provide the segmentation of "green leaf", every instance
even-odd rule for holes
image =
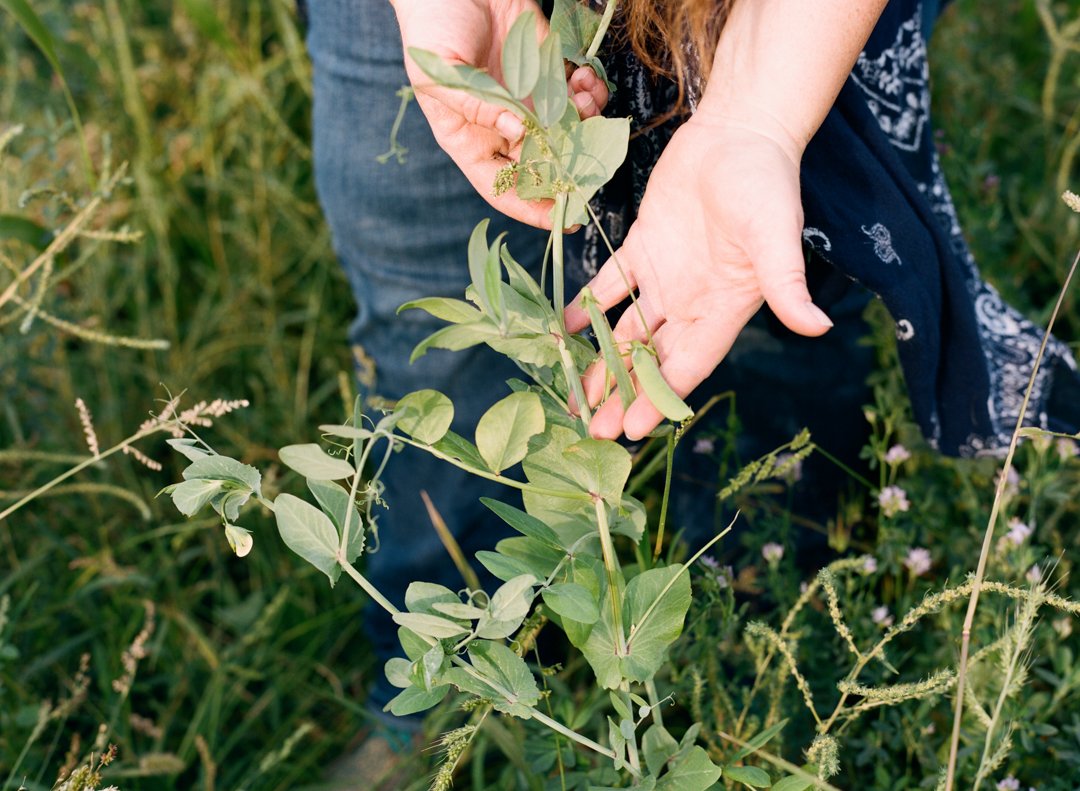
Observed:
[[[432,445],[433,448],[463,462],[473,468],[484,471],[488,470],[487,464],[480,455],[478,450],[471,442],[452,431],[448,430],[440,440]]]
[[[497,552],[486,550],[482,550],[475,553],[476,558],[492,575],[501,580],[507,581],[519,575],[532,573],[530,567],[525,563],[517,559],[505,556]]]
[[[471,605],[459,601],[457,602],[437,602],[432,605],[432,609],[439,614],[448,616],[456,619],[473,620],[477,620],[485,616],[487,612],[485,609]]]
[[[261,496],[261,475],[257,469],[228,457],[215,454],[196,460],[183,471],[182,476],[187,480],[201,479],[206,480],[219,480],[228,481],[251,490],[256,496]]]
[[[565,551],[554,549],[546,544],[527,537],[520,537],[516,536],[500,540],[496,545],[496,549],[500,554],[520,561],[526,565],[526,573],[531,574],[538,579],[546,579],[565,557]]]
[[[730,780],[749,786],[756,788],[769,788],[771,785],[771,779],[766,771],[758,767],[750,766],[725,766],[723,772],[725,777]]]
[[[625,593],[626,622],[629,628],[628,653],[622,664],[623,673],[628,679],[645,683],[663,666],[667,648],[681,635],[685,617],[691,602],[691,587],[688,574],[683,572],[680,565],[647,570],[636,576],[628,583]],[[672,579],[676,579],[666,593],[660,594]],[[648,620],[642,622],[647,612]]]
[[[476,444],[479,452],[491,470],[498,473],[522,460],[527,455],[529,439],[543,431],[545,423],[542,405],[538,396],[531,392],[520,392],[509,395],[492,406],[479,420],[476,431]]]
[[[406,302],[398,308],[398,313],[406,310],[415,309],[422,310],[435,317],[456,324],[473,322],[479,320],[483,314],[470,304],[462,300],[439,297],[429,297]]]
[[[784,719],[757,734],[751,739],[747,741],[746,745],[733,755],[729,761],[736,762],[741,760],[762,747],[782,730],[787,724],[788,720]]]
[[[346,489],[333,482],[308,479],[307,485],[325,513],[329,515],[337,530],[339,539],[343,536],[346,514],[349,514],[349,542],[346,548],[346,561],[350,563],[362,554],[365,541],[365,530],[359,512]]]
[[[168,445],[191,461],[196,461],[214,454],[200,447],[198,441],[190,438],[171,438],[165,441]]]
[[[435,443],[445,435],[451,424],[454,414],[454,408],[449,398],[437,391],[428,389],[414,392],[405,396],[398,401],[394,413],[400,415],[397,426],[418,441],[427,444]]]
[[[599,619],[600,615],[596,600],[585,588],[574,583],[556,583],[543,590],[542,595],[545,604],[559,615],[586,624],[593,624]]]
[[[648,348],[636,341],[633,344],[631,355],[635,374],[645,394],[660,413],[670,420],[680,422],[692,418],[693,412],[679,396],[673,391],[661,374],[655,358]]]
[[[567,206],[567,225],[589,222],[585,205],[605,183],[611,179],[627,155],[630,127],[629,118],[611,118],[596,116],[574,125],[568,136],[568,142],[560,159],[564,168],[578,188],[569,195]]]
[[[520,363],[547,368],[555,367],[559,363],[560,355],[557,339],[549,333],[526,336],[508,337],[494,337],[485,341],[494,350]]]
[[[580,66],[585,62],[584,57],[600,25],[600,15],[587,6],[573,0],[555,0],[554,7],[551,17],[551,29],[560,35],[563,58]]]
[[[426,75],[436,83],[444,87],[462,90],[483,101],[511,110],[521,117],[528,113],[527,108],[486,72],[467,65],[453,65],[446,63],[438,54],[415,48],[409,48],[408,53]]]
[[[432,348],[444,349],[450,351],[459,351],[502,337],[499,328],[487,318],[472,323],[451,325],[436,331],[419,343],[414,349],[410,357],[410,363],[414,362],[425,354]]]
[[[492,679],[505,691],[509,693],[509,697],[496,700],[495,709],[519,717],[527,718],[531,716],[529,708],[539,703],[540,695],[535,679],[529,670],[524,660],[503,644],[484,640],[474,642],[469,646],[468,653],[474,668],[486,677]]]
[[[568,92],[560,38],[557,33],[551,31],[540,47],[539,57],[540,63],[540,72],[538,81],[532,92],[533,103],[539,120],[543,127],[552,127],[559,122],[568,103]]]
[[[434,614],[433,606],[436,603],[459,603],[460,599],[457,594],[448,588],[439,584],[420,581],[414,581],[408,585],[405,596],[405,605],[409,612]]]
[[[553,316],[554,312],[549,301],[537,282],[527,270],[513,258],[505,244],[500,247],[500,255],[503,265],[507,272],[509,286],[515,290],[523,297],[539,307],[543,308]]]
[[[37,46],[54,70],[62,77],[62,71],[56,53],[53,37],[40,18],[25,0],[0,0],[0,6],[4,7],[12,14],[28,36]]]
[[[331,456],[316,443],[306,443],[282,447],[279,451],[279,456],[282,462],[307,479],[319,481],[333,481],[354,476],[356,471],[353,465],[343,459]]]
[[[470,631],[468,627],[462,625],[455,621],[439,616],[422,613],[406,612],[398,612],[393,615],[394,622],[413,631],[418,634],[438,639],[450,638],[465,634]]]
[[[397,629],[398,640],[410,661],[415,662],[421,660],[430,648],[430,644],[415,633],[405,627],[401,627]]]
[[[777,781],[772,787],[773,791],[804,791],[814,785],[814,780],[811,778],[806,778],[795,775],[790,775]]]
[[[373,432],[369,429],[358,428],[352,425],[330,424],[321,424],[318,429],[324,434],[347,439],[360,440],[365,440],[369,439],[373,436]]]
[[[600,497],[610,504],[619,504],[623,490],[632,468],[632,458],[627,450],[614,441],[585,438],[567,447],[563,455],[573,472],[578,488]]]
[[[383,710],[391,713],[396,716],[402,717],[428,710],[443,700],[450,689],[449,685],[444,684],[429,691],[425,691],[417,687],[410,687],[399,694],[386,705]]]
[[[328,576],[332,586],[340,574],[340,567],[337,561],[338,537],[336,529],[329,517],[320,510],[301,499],[287,493],[277,496],[274,505],[274,514],[279,532],[285,544],[293,551]]]
[[[710,760],[706,751],[701,746],[693,746],[673,765],[657,784],[657,791],[705,791],[720,778],[722,770]],[[728,774],[725,768],[724,775]]]
[[[479,501],[514,529],[525,536],[533,538],[554,548],[563,549],[558,536],[546,524],[525,512],[512,506],[490,498],[482,497]]]
[[[406,689],[412,686],[412,681],[411,674],[413,663],[401,657],[393,657],[386,662],[384,666],[384,673],[390,684],[399,689]]]
[[[44,250],[51,241],[52,235],[48,230],[29,219],[18,215],[0,214],[0,239],[7,240],[12,239],[20,241],[39,251]]]
[[[642,749],[645,761],[650,774],[658,776],[668,761],[677,753],[679,748],[678,743],[670,733],[661,725],[654,723],[644,732],[642,739]]]
[[[540,69],[540,57],[536,32],[536,18],[534,12],[528,11],[518,16],[505,38],[503,43],[502,64],[503,78],[511,94],[518,99],[524,99],[531,93],[539,77]]]
[[[614,692],[609,692],[609,698],[612,706],[620,717],[625,720],[633,720],[633,715],[626,703],[622,699],[620,695]]]
[[[218,480],[206,480],[196,479],[185,481],[168,487],[162,491],[170,495],[174,504],[181,513],[189,517],[193,516],[214,497],[221,492],[225,482]]]
[[[622,356],[618,349],[610,326],[604,313],[599,309],[598,304],[590,289],[584,288],[581,294],[581,300],[587,311],[595,335],[600,346],[607,374],[614,377],[623,410],[628,409],[636,395],[632,381]],[[635,307],[631,306],[629,310],[633,311]]]
[[[531,574],[522,574],[504,583],[491,598],[488,609],[491,616],[495,621],[522,620],[527,615],[534,596],[533,588],[537,583],[537,579]]]

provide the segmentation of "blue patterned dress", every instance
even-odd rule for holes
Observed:
[[[899,352],[915,417],[929,442],[944,453],[968,456],[1002,452],[1009,442],[1044,333],[1002,299],[981,277],[961,231],[933,141],[926,44],[939,4],[895,0],[889,3],[830,113],[805,153],[801,172],[805,218],[804,242],[813,253],[881,298],[895,321]],[[1061,342],[1051,339],[1034,388],[1027,416],[1030,424],[1070,433],[1080,431],[1080,381],[1072,354]],[[599,197],[600,216],[610,234],[620,240],[631,223],[653,165],[679,122],[672,120],[634,137],[625,169]],[[675,86],[652,78],[630,52],[614,52],[609,54],[610,77],[618,87],[606,114],[632,116],[641,128],[666,114],[675,103]],[[597,233],[587,233],[586,276],[605,260]]]

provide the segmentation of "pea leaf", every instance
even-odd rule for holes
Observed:
[[[418,441],[428,444],[435,443],[445,435],[453,419],[454,413],[453,403],[442,393],[428,389],[413,392],[400,399],[395,409],[395,414],[400,415],[397,426]]]
[[[573,0],[555,0],[554,7],[551,17],[551,29],[560,35],[563,58],[579,65],[585,62],[584,55],[587,51],[600,25],[600,15],[587,6]]]
[[[767,788],[771,787],[771,779],[766,771],[758,767],[750,766],[725,766],[723,772],[725,777],[730,780],[755,788]]]
[[[410,363],[414,362],[425,354],[432,348],[437,348],[452,351],[459,351],[502,337],[499,327],[486,318],[475,322],[456,324],[439,329],[423,340],[415,347],[410,356]]]
[[[276,497],[274,512],[278,530],[285,544],[293,551],[328,576],[333,587],[341,571],[337,561],[338,537],[335,527],[328,516],[320,510],[301,499],[286,493]]]
[[[550,128],[559,122],[568,103],[568,91],[562,53],[561,41],[558,33],[551,32],[541,45],[539,53],[540,71],[538,81],[532,92],[533,101],[537,116],[542,126]]]
[[[228,481],[251,490],[256,496],[261,496],[261,475],[257,469],[228,457],[215,454],[198,459],[191,464],[183,471],[182,476],[187,480],[199,479]]]
[[[650,774],[658,776],[665,765],[678,751],[678,743],[663,726],[653,723],[644,733],[642,739],[642,749],[647,767]]]
[[[657,783],[657,791],[705,791],[720,778],[722,770],[710,760],[706,751],[701,746],[694,746],[679,759]],[[728,770],[724,768],[723,773],[729,777]]]
[[[628,409],[637,395],[622,355],[618,349],[610,326],[604,313],[599,309],[598,304],[590,289],[586,288],[582,292],[582,303],[586,309],[595,335],[600,346],[607,374],[614,377],[623,410]],[[633,306],[629,310],[634,311]]]
[[[346,516],[348,514],[350,528],[348,545],[346,549],[346,561],[350,563],[362,554],[365,541],[365,533],[358,509],[351,501],[347,490],[333,482],[308,479],[307,485],[325,513],[329,515],[338,532],[339,542],[343,535]]]
[[[806,778],[796,775],[790,775],[779,780],[771,786],[774,791],[804,791],[814,785],[814,780],[811,778]]]
[[[457,622],[440,616],[423,613],[405,612],[398,612],[393,615],[394,622],[416,633],[438,639],[450,638],[469,633],[469,628]]]
[[[162,492],[169,494],[178,510],[186,516],[193,516],[214,497],[221,492],[224,482],[220,480],[206,480],[196,479],[181,482],[165,488]]]
[[[545,604],[561,616],[586,624],[593,624],[599,619],[600,615],[596,600],[585,588],[574,583],[556,583],[543,590],[542,595]]]
[[[471,442],[452,431],[448,430],[444,436],[437,442],[433,444],[433,448],[465,463],[470,466],[480,470],[487,470],[487,464],[480,455],[476,447]]]
[[[438,55],[432,52],[410,47],[408,53],[426,75],[436,83],[444,87],[462,90],[481,100],[510,110],[521,116],[527,115],[528,110],[521,102],[516,100],[506,89],[487,73],[468,65],[454,65],[447,63]]]
[[[498,473],[522,460],[527,455],[529,439],[543,431],[545,423],[542,405],[538,396],[531,392],[513,393],[495,404],[479,419],[476,431],[476,444],[479,452],[491,470]]]
[[[410,301],[405,303],[398,308],[398,313],[406,310],[417,309],[422,310],[437,318],[457,324],[476,321],[482,317],[482,313],[471,305],[462,300],[439,297],[429,297]]]
[[[356,471],[353,465],[343,459],[331,456],[316,443],[306,443],[286,446],[279,450],[279,456],[283,463],[309,480],[324,481],[332,481],[354,476]]]
[[[626,622],[629,628],[627,657],[623,661],[623,673],[628,679],[645,683],[662,667],[667,649],[681,634],[685,617],[691,602],[691,587],[688,573],[682,573],[682,566],[670,566],[648,570],[636,576],[628,583],[625,594]],[[673,577],[675,582],[661,595]]]
[[[533,538],[554,548],[562,548],[559,538],[546,524],[525,512],[504,503],[483,496],[479,501],[492,511],[514,529],[525,536]]]
[[[432,614],[436,611],[432,608],[435,603],[456,603],[460,602],[458,595],[448,588],[438,584],[420,581],[413,581],[407,588],[405,596],[405,605],[410,612]]]
[[[528,11],[518,16],[505,38],[503,44],[502,64],[503,78],[512,96],[517,99],[523,99],[531,93],[540,75],[540,57],[536,32],[536,18],[534,12]]]
[[[568,446],[563,453],[564,458],[569,466],[573,469],[578,488],[603,498],[607,503],[616,505],[621,501],[622,492],[631,471],[632,460],[628,451],[617,443],[609,440],[599,440],[587,438]]]
[[[535,679],[529,670],[524,660],[503,644],[485,640],[478,640],[471,644],[468,650],[470,659],[475,669],[495,682],[510,695],[496,700],[494,708],[505,713],[520,717],[527,718],[531,716],[529,708],[539,702],[540,694]]]
[[[410,687],[404,690],[387,704],[383,710],[388,711],[396,716],[402,717],[428,710],[443,700],[450,689],[449,685],[444,684],[429,691],[425,691],[417,687]]]

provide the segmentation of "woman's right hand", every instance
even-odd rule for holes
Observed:
[[[534,0],[393,0],[402,35],[406,67],[419,104],[429,122],[437,142],[457,164],[480,195],[495,208],[516,219],[541,228],[551,228],[551,201],[522,201],[512,189],[496,197],[492,189],[498,171],[518,155],[525,130],[521,120],[510,111],[458,91],[435,86],[408,55],[410,47],[432,51],[451,64],[467,64],[484,70],[502,83],[502,43],[518,15],[532,10],[537,20],[538,41],[548,35],[548,23]],[[599,114],[609,97],[605,83],[588,67],[580,67],[570,77],[571,98],[583,119]]]

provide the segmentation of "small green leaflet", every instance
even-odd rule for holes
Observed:
[[[586,287],[581,294],[582,303],[586,309],[602,353],[606,374],[614,377],[623,410],[627,410],[635,398],[636,393],[622,355],[619,351],[606,316],[600,310],[597,302],[590,289]]]
[[[504,80],[511,94],[517,99],[525,99],[532,91],[540,75],[540,55],[537,41],[536,16],[531,10],[518,16],[503,41],[502,68]]]
[[[727,779],[735,781],[754,788],[768,788],[772,786],[771,779],[766,771],[758,767],[750,766],[726,766],[724,769],[724,775]]]
[[[337,558],[339,536],[330,518],[319,509],[292,495],[285,493],[276,497],[274,512],[278,530],[285,544],[293,551],[328,576],[332,586],[336,583],[341,571]]]
[[[657,784],[657,791],[707,791],[720,777],[723,771],[711,761],[703,748],[695,745],[688,750],[668,771]],[[723,774],[727,775],[726,769]]]
[[[542,595],[545,604],[560,616],[585,624],[593,624],[599,619],[600,613],[596,600],[583,586],[572,583],[556,583],[543,590]]]
[[[493,405],[479,420],[476,430],[476,446],[490,469],[497,474],[521,461],[527,455],[529,439],[543,431],[545,424],[543,409],[539,397],[533,392],[518,392],[510,395]]]
[[[565,71],[559,34],[552,31],[540,46],[540,72],[538,81],[532,93],[532,97],[537,116],[542,126],[551,127],[557,124],[561,119],[569,101]]]
[[[444,437],[452,422],[454,413],[453,403],[444,395],[434,390],[426,389],[411,393],[398,400],[394,413],[401,416],[396,424],[400,429],[421,443],[432,444]]]
[[[315,443],[306,443],[286,446],[279,450],[279,455],[283,463],[309,480],[330,481],[352,477],[357,472],[350,462],[332,456]]]

